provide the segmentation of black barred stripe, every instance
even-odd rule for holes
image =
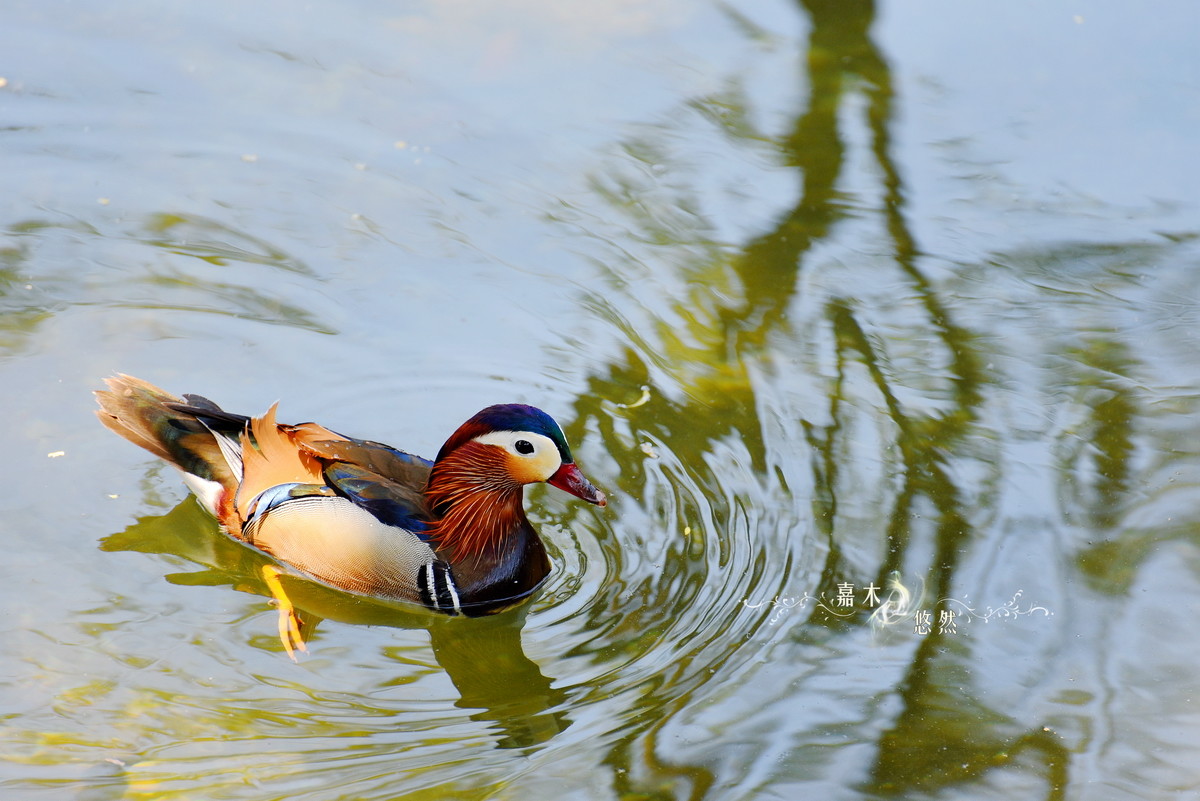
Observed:
[[[418,568],[417,585],[422,603],[432,609],[453,615],[462,614],[457,589],[454,584],[449,565],[441,561],[431,561]]]

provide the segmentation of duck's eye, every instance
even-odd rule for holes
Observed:
[[[514,447],[519,454],[528,455],[533,453],[535,449],[532,443],[524,439],[519,439],[514,443]]]

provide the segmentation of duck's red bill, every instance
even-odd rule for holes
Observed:
[[[565,463],[548,479],[548,483],[579,498],[602,507],[606,505],[606,495],[586,479],[574,463]]]

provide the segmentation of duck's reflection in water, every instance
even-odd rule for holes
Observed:
[[[561,706],[566,697],[524,652],[521,636],[528,605],[484,618],[450,618],[427,612],[413,605],[394,604],[337,591],[303,578],[283,574],[280,578],[301,619],[301,633],[309,641],[323,621],[428,631],[433,655],[460,694],[455,706],[471,712],[470,719],[492,724],[498,748],[524,748],[546,742],[571,724]],[[212,519],[191,496],[164,515],[143,517],[126,529],[103,539],[100,548],[106,551],[133,551],[180,556],[207,569],[165,575],[166,580],[180,585],[227,586],[270,598],[270,591],[260,578],[260,568],[269,562],[264,556],[220,533]]]

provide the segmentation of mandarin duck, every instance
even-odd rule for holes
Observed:
[[[287,568],[339,590],[416,604],[447,615],[480,616],[510,608],[534,593],[551,567],[543,543],[524,513],[523,485],[544,481],[592,504],[604,507],[607,497],[583,476],[573,459],[561,428],[548,414],[530,405],[510,404],[488,406],[461,425],[444,444],[433,462],[377,442],[348,437],[311,422],[291,425],[276,422],[276,403],[261,418],[229,413],[202,396],[187,394],[178,398],[140,379],[122,374],[106,380],[109,389],[95,392],[101,408],[95,413],[108,428],[180,469],[185,483],[229,535],[275,560],[262,568],[263,578],[280,606],[279,637],[291,658],[295,647],[305,651],[298,618],[278,578]]]

